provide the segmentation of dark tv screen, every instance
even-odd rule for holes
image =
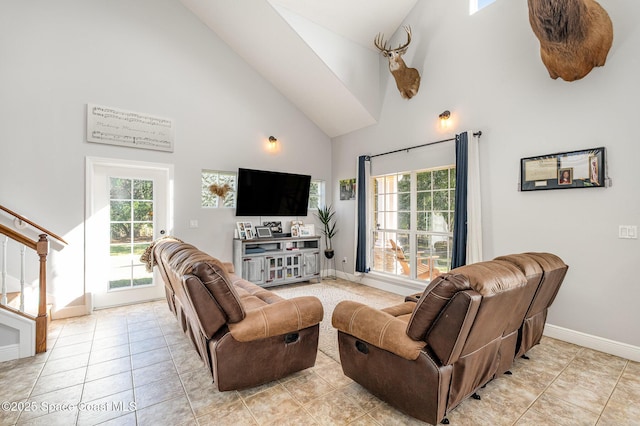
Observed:
[[[279,172],[256,170],[240,168],[238,172],[237,185],[236,216],[307,216],[311,176]]]

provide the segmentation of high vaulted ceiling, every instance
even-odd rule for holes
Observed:
[[[331,138],[374,124],[379,112],[381,99],[379,79],[379,53],[373,45],[374,36],[380,32],[392,37],[418,0],[286,0],[180,0],[193,13],[285,96]]]

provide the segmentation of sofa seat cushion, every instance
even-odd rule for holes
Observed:
[[[409,360],[417,359],[426,342],[413,340],[406,334],[407,322],[388,313],[354,301],[345,300],[339,303],[334,310],[332,321],[333,327],[354,337]]]
[[[247,342],[295,332],[318,324],[323,318],[323,308],[320,300],[312,296],[305,296],[288,299],[283,299],[274,303],[266,304],[257,297],[250,296],[251,303],[257,305],[259,301],[263,304],[255,308],[246,310],[246,317],[238,322],[228,324],[229,330],[234,339],[240,342]]]
[[[408,323],[411,317],[413,311],[416,305],[416,302],[406,302],[382,309],[380,310],[389,314],[406,323]]]
[[[244,280],[240,277],[234,274],[229,274],[229,278],[235,289],[245,309],[248,310],[269,304],[276,303],[285,299],[276,294],[257,285],[248,281]]]

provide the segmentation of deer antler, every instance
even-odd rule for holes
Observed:
[[[384,34],[378,33],[374,40],[374,45],[383,53],[387,52],[388,51],[387,44],[384,40]]]
[[[378,33],[374,40],[374,44],[386,57],[389,52],[399,52],[405,50],[409,45],[411,41],[411,30],[410,26],[403,26],[403,28],[407,33],[407,41],[405,44],[401,44],[395,49],[388,49],[387,43],[384,39],[384,34]]]
[[[404,29],[407,33],[407,42],[403,45],[399,45],[398,48],[395,49],[396,52],[406,49],[409,45],[411,41],[411,35],[412,35],[410,26],[403,26]]]

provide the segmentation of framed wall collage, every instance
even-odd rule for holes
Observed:
[[[526,191],[560,189],[606,187],[606,170],[605,147],[594,148],[525,158],[520,159],[520,191]]]

